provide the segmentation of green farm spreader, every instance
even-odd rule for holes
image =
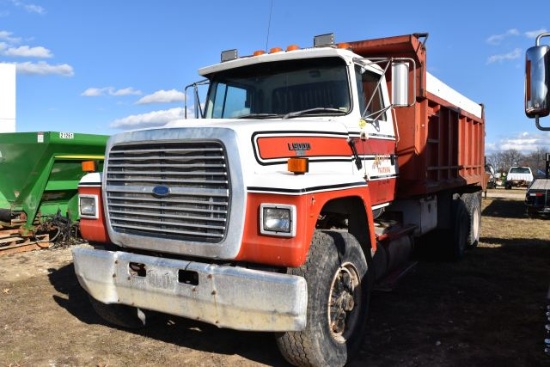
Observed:
[[[0,255],[10,253],[48,247],[75,234],[78,230],[78,183],[84,173],[81,162],[92,161],[101,166],[103,161],[105,148],[108,136],[88,134],[56,132],[25,132],[23,133],[0,133]]]

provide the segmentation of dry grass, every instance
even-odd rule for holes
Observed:
[[[468,251],[461,262],[426,261],[419,263],[414,272],[404,279],[391,294],[375,293],[372,298],[370,333],[364,353],[350,366],[471,366],[550,366],[550,358],[543,353],[545,299],[550,279],[550,219],[528,219],[523,201],[525,190],[495,190],[489,198],[483,198],[481,240],[476,250]]]
[[[534,218],[529,218],[526,213],[526,208],[524,202],[521,198],[501,198],[498,197],[494,198],[488,198],[483,200],[482,214],[483,216],[483,231],[482,235],[486,244],[491,244],[494,238],[498,244],[498,239],[502,240],[519,239],[530,242],[543,241],[548,241],[550,238],[550,218],[544,218],[540,217]]]

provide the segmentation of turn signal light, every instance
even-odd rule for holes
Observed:
[[[82,171],[85,172],[95,172],[97,169],[97,165],[95,161],[84,161],[81,163],[82,167]]]
[[[289,158],[287,162],[288,171],[293,173],[296,174],[303,174],[308,172],[309,170],[309,163],[308,158]]]

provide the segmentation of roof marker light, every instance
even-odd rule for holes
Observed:
[[[334,35],[333,33],[329,33],[327,34],[319,35],[314,37],[314,47],[318,47],[329,46],[334,45]]]
[[[349,43],[338,43],[337,46],[338,49],[350,49],[351,47]]]
[[[298,45],[294,44],[287,46],[286,51],[293,51],[298,50],[301,48]]]
[[[236,49],[234,49],[230,50],[222,51],[221,56],[221,62],[224,62],[236,59],[238,58],[238,53]]]
[[[265,54],[265,51],[263,50],[258,50],[254,52],[253,55],[254,56],[259,56]]]
[[[275,53],[283,51],[284,50],[280,47],[274,47],[270,49],[269,53],[272,54],[270,53]]]

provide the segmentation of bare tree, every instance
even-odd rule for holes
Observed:
[[[546,156],[548,152],[548,148],[538,147],[537,149],[526,156],[526,160],[528,164],[531,168],[535,176],[539,170],[544,174],[546,167]]]
[[[491,164],[495,170],[495,172],[502,173],[506,171],[503,160],[502,154],[503,153],[499,151],[497,152],[492,153],[486,157],[486,163]]]
[[[514,149],[509,149],[501,152],[501,166],[504,172],[508,171],[510,167],[519,166],[523,166],[527,163],[524,155],[520,152]]]

